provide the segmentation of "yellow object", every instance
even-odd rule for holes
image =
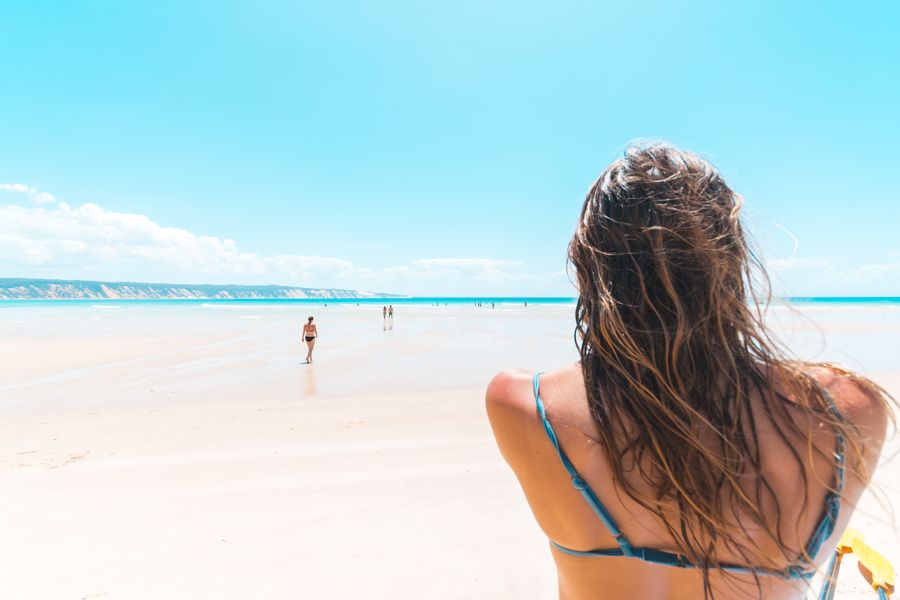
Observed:
[[[847,527],[837,544],[836,551],[841,554],[847,554],[853,552],[852,541],[857,538],[860,542],[864,542],[864,537],[862,533],[851,527]]]
[[[874,590],[882,589],[889,593],[893,592],[894,586],[894,569],[890,563],[886,558],[866,544],[863,540],[858,537],[851,540],[850,544],[859,561],[871,574],[871,584]]]

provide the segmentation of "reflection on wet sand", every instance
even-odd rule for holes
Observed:
[[[314,396],[317,390],[315,376],[315,368],[312,364],[308,364],[306,369],[305,382],[305,396]]]

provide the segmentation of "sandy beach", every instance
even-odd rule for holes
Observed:
[[[483,410],[483,388],[495,372],[512,367],[550,371],[575,360],[571,305],[398,306],[394,322],[382,320],[380,305],[198,304],[117,303],[0,306],[0,553],[0,597],[18,600],[370,598],[528,598],[547,600],[555,597],[555,574],[546,541],[533,520],[514,479],[497,452]],[[772,321],[802,357],[836,361],[861,369],[900,398],[900,372],[892,345],[900,336],[900,305],[807,306],[794,315],[777,307]],[[871,544],[900,566],[900,541],[890,511],[900,516],[900,457],[878,470],[874,494],[867,493],[853,521]],[[873,598],[849,558],[841,576],[838,599]],[[308,314],[314,314],[321,334],[313,365],[304,364],[299,330]],[[886,457],[900,449],[897,439],[891,439]]]

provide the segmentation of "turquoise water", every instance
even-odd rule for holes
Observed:
[[[180,305],[203,304],[294,305],[322,305],[326,304],[347,305],[363,304],[370,305],[431,305],[435,304],[460,305],[477,303],[507,305],[558,305],[575,304],[575,297],[415,297],[393,298],[336,298],[328,299],[314,298],[292,299],[99,299],[95,298],[81,299],[16,299],[0,300],[0,307],[61,305],[110,303],[162,305],[167,304]],[[782,299],[794,304],[900,304],[900,297],[880,297],[790,297]]]
[[[900,304],[900,297],[873,296],[869,297],[829,297],[789,297],[785,299],[794,304],[820,303],[831,304]]]
[[[479,303],[486,304],[494,303],[499,305],[506,304],[561,305],[574,304],[576,298],[562,297],[405,297],[401,298],[337,298],[323,299],[319,298],[285,299],[115,299],[99,299],[95,298],[79,299],[18,299],[0,300],[0,306],[36,306],[109,303],[136,304],[178,304],[182,305],[199,304],[299,305],[314,305],[335,304],[354,305],[358,304],[377,305],[407,305],[411,304],[426,305],[440,304],[455,305]]]

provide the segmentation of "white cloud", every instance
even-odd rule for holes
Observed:
[[[429,259],[420,259],[413,261],[412,266],[423,272],[432,272],[447,275],[463,275],[487,279],[504,278],[513,275],[513,271],[522,265],[518,262],[505,260],[486,258],[433,258]]]
[[[388,267],[382,270],[384,274],[391,275],[407,275],[410,271],[409,267],[405,266],[397,266],[395,267]]]
[[[793,271],[822,270],[830,271],[833,267],[832,261],[827,259],[811,259],[790,258],[786,259],[774,259],[768,262],[768,268],[780,274]]]
[[[38,189],[21,183],[4,183],[0,182],[0,191],[12,192],[26,195],[33,204],[40,205],[50,204],[56,202],[56,198],[52,195],[46,192],[42,192]]]
[[[536,281],[536,277],[522,270],[522,264],[515,261],[487,258],[426,258],[412,261],[411,265],[404,273],[407,277],[419,280],[439,280],[451,285],[455,282],[475,281],[484,286],[491,288],[512,283],[524,283]],[[447,293],[453,292],[451,288]]]
[[[409,266],[392,267],[381,271],[385,280],[390,281],[409,282],[414,285],[425,282],[434,290],[439,290],[441,294],[462,295],[467,293],[514,294],[527,295],[544,293],[548,295],[570,294],[574,293],[571,284],[567,281],[565,270],[544,273],[529,271],[522,262],[490,258],[452,258],[425,258],[412,261]],[[473,290],[472,284],[478,285]]]
[[[281,255],[265,256],[240,250],[233,240],[198,234],[183,229],[161,226],[145,215],[107,211],[94,203],[74,207],[60,203],[50,208],[12,205],[0,206],[0,261],[19,265],[86,268],[114,264],[167,266],[180,273],[245,276],[266,275],[276,279],[304,280],[325,274],[331,278],[337,274],[354,271],[352,263],[342,259],[312,255]]]
[[[164,226],[141,214],[109,211],[93,203],[71,206],[64,202],[49,203],[35,200],[42,192],[23,184],[0,184],[0,190],[25,195],[33,205],[0,204],[0,268],[26,276],[204,283],[277,283],[316,287],[344,287],[426,295],[431,294],[532,293],[559,288],[560,273],[542,274],[528,273],[520,262],[490,258],[422,258],[409,263],[375,268],[359,266],[341,258],[295,254],[264,255],[242,250],[234,240],[195,233],[182,228]]]
[[[48,193],[44,192],[37,192],[29,196],[30,200],[34,203],[38,205],[42,205],[49,204],[56,202],[56,198],[52,195]]]
[[[875,282],[880,283],[888,280],[895,281],[900,278],[900,262],[885,263],[865,265],[854,270],[847,275],[853,280],[857,280],[863,282]]]
[[[5,191],[16,193],[28,193],[31,189],[30,187],[24,184],[16,184],[4,183],[0,182],[0,190]]]
[[[900,279],[900,262],[889,260],[885,262],[853,265],[842,259],[789,258],[772,260],[766,263],[775,284],[776,293],[791,295],[897,295],[900,291],[897,283]]]
[[[159,282],[281,284],[315,287],[338,287],[424,295],[533,294],[558,294],[570,289],[564,271],[536,274],[517,261],[490,258],[424,258],[394,265],[360,266],[342,258],[300,254],[264,255],[244,250],[232,239],[200,234],[181,228],[161,225],[144,214],[109,211],[94,203],[71,206],[32,186],[19,183],[0,183],[0,191],[25,196],[30,203],[0,205],[0,272],[26,277],[48,277]]]

